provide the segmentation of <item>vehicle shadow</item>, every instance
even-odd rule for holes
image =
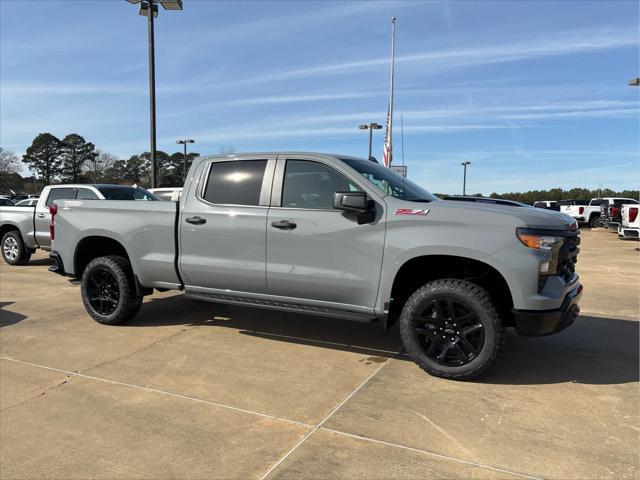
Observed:
[[[597,385],[639,382],[640,322],[621,319],[580,316],[572,326],[559,334],[534,338],[523,338],[509,330],[505,349],[489,372],[474,382],[492,384],[515,385],[549,384],[571,382]],[[367,354],[381,358],[395,358],[402,361],[411,361],[406,355],[397,353],[401,348],[397,326],[385,333],[379,325],[354,322],[336,319],[196,301],[182,296],[152,298],[144,305],[139,315],[127,325],[131,327],[145,327],[182,324],[207,326],[237,330],[239,334],[260,337],[272,340]]]
[[[0,328],[3,327],[15,324],[25,319],[27,317],[24,315],[19,313],[8,311],[4,308],[11,305],[16,302],[0,302]]]

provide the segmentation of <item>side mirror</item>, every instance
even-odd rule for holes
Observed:
[[[333,204],[334,209],[342,210],[347,212],[364,213],[370,210],[370,201],[368,198],[366,193],[361,191],[335,192]]]

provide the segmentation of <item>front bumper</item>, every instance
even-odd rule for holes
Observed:
[[[576,288],[567,294],[560,308],[552,310],[514,310],[515,325],[516,331],[519,335],[535,336],[553,334],[561,331],[570,326],[578,315],[580,311],[578,304],[582,294],[583,289],[582,285],[578,285]]]

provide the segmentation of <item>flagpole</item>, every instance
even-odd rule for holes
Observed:
[[[393,153],[392,142],[393,107],[394,97],[394,73],[395,55],[396,33],[396,19],[395,15],[392,19],[392,35],[391,58],[390,87],[389,108],[387,122],[387,126],[385,152],[385,166],[390,167],[392,160]]]

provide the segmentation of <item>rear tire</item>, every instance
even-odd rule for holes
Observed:
[[[504,345],[505,337],[504,327],[487,291],[481,287],[468,281],[455,279],[443,279],[430,282],[415,291],[405,304],[399,321],[400,335],[406,351],[415,363],[428,373],[437,377],[464,380],[476,377],[484,373],[493,363]]]
[[[113,255],[111,256],[99,257],[91,261],[84,270],[81,285],[82,299],[86,310],[93,319],[99,323],[107,325],[116,325],[126,322],[135,316],[141,308],[143,296],[137,292],[134,275],[129,261],[124,257]]]
[[[8,231],[2,238],[1,243],[1,248],[2,256],[5,262],[10,265],[25,265],[30,260],[31,252],[25,245],[21,236],[20,232],[16,230]]]
[[[600,216],[596,215],[595,215],[589,220],[588,224],[590,228],[597,228],[601,226],[601,220]]]

